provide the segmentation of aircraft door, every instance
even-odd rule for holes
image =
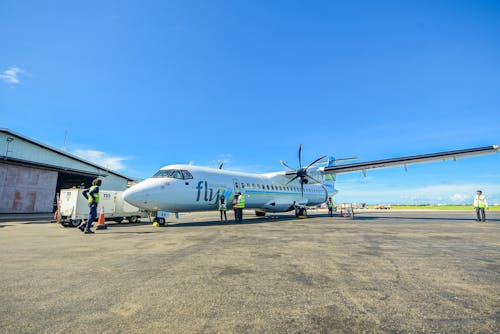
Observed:
[[[240,192],[243,194],[245,194],[245,190],[246,186],[244,182],[240,182],[238,179],[234,178],[233,181],[233,185],[234,193],[235,195],[239,193]]]
[[[233,197],[236,196],[240,191],[243,195],[244,193],[245,186],[244,183],[240,182],[238,179],[234,178],[233,181],[233,187],[234,191],[233,194],[234,194],[231,200],[235,198]]]
[[[236,194],[241,191],[240,188],[241,190],[240,185],[240,183],[238,179],[234,178],[233,181],[233,186],[234,194]]]

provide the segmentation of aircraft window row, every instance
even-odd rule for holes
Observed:
[[[243,190],[245,187],[251,189],[273,190],[278,191],[289,191],[300,192],[301,188],[297,186],[291,186],[271,185],[257,184],[251,183],[253,184],[241,182],[241,184],[237,182],[235,182],[235,188],[239,188],[240,184]],[[323,190],[315,187],[314,188],[312,187],[304,186],[304,191],[310,192],[321,193],[323,192]]]
[[[161,170],[152,176],[155,178],[163,178],[165,177],[179,179],[192,179],[193,177],[191,173],[189,171],[185,170]]]

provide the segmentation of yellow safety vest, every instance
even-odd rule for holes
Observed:
[[[328,208],[332,208],[333,206],[333,202],[329,201],[327,202]]]
[[[92,191],[96,188],[98,188],[98,186],[91,186],[89,189],[89,191],[88,198],[87,198],[89,203],[94,203],[92,202],[99,203],[99,192],[97,192],[92,195],[89,193]]]
[[[483,195],[479,195],[481,196],[476,196],[475,201],[475,206],[476,206],[480,208],[485,208],[486,206],[485,200],[485,196]]]
[[[244,195],[240,195],[238,198],[237,208],[245,208],[245,199]]]

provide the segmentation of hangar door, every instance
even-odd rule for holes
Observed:
[[[2,163],[0,166],[0,213],[39,213],[52,212],[54,197],[58,175],[57,171],[52,171],[17,165],[6,164]]]

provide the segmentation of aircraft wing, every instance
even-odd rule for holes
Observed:
[[[428,162],[434,161],[455,160],[458,158],[465,157],[489,154],[498,152],[500,148],[498,145],[467,149],[426,154],[379,160],[370,161],[339,165],[324,168],[323,172],[326,174],[339,174],[360,171],[366,174],[366,170],[373,169],[384,168],[402,165],[406,167],[407,165]]]

